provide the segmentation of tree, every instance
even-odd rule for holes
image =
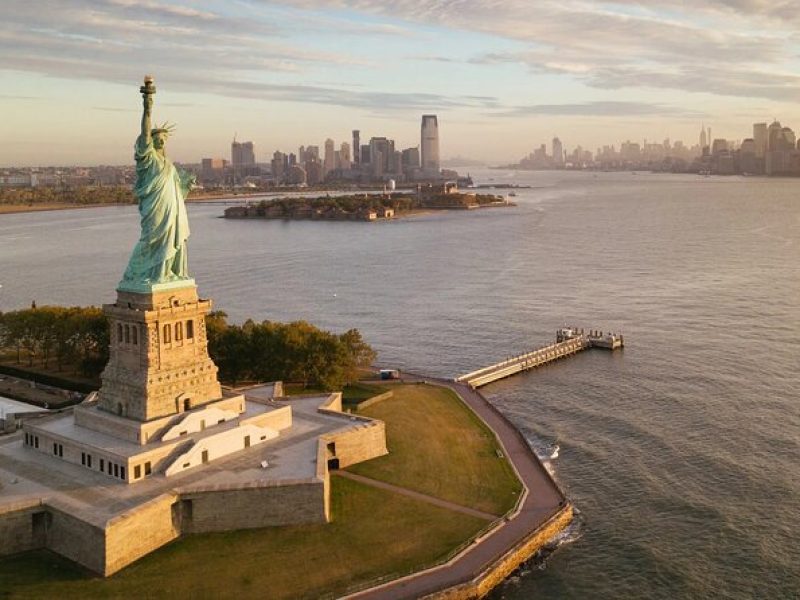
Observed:
[[[303,320],[286,324],[267,321],[259,323],[249,320],[241,325],[228,325],[226,313],[218,311],[206,315],[205,324],[209,353],[218,367],[221,378],[234,384],[245,380],[262,381],[285,380],[334,390],[357,379],[359,369],[371,364],[376,355],[355,328],[339,336],[320,329]],[[46,369],[54,356],[58,370],[62,370],[64,364],[75,364],[84,376],[97,377],[108,362],[110,333],[108,320],[99,308],[44,306],[40,308],[0,313],[0,350],[16,349],[18,363],[24,350],[30,367],[39,359]]]
[[[220,336],[216,345],[217,354],[213,358],[219,369],[222,378],[231,382],[234,386],[247,375],[249,362],[248,353],[249,347],[248,336],[242,327],[234,325],[227,327]]]
[[[346,383],[351,383],[357,380],[359,375],[359,370],[369,367],[373,363],[377,356],[377,354],[372,347],[364,341],[360,333],[357,329],[351,329],[340,336],[340,340],[344,347],[345,356],[341,361],[344,365],[345,372],[344,375]]]

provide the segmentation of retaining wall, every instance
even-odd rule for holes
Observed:
[[[108,576],[118,571],[138,559],[180,536],[180,520],[176,518],[175,509],[178,498],[176,494],[164,494],[140,506],[133,510],[108,521],[105,528],[105,562],[102,574]]]
[[[362,402],[357,405],[357,409],[360,411],[392,397],[393,397],[393,391],[389,391],[372,397]]]
[[[302,482],[289,482],[279,485],[269,482],[244,488],[225,490],[213,490],[181,493],[182,517],[182,529],[184,533],[213,532],[264,527],[327,522],[325,507],[326,490],[323,481],[314,479]]]
[[[45,547],[99,574],[106,574],[105,563],[106,548],[105,541],[105,533],[102,525],[97,525],[81,519],[51,505],[47,505],[48,520]]]
[[[569,525],[573,517],[573,506],[568,504],[543,525],[510,550],[472,580],[451,588],[425,596],[423,600],[476,600],[484,597],[519,567],[547,544],[547,542]]]
[[[0,555],[6,555],[44,547],[46,540],[43,530],[34,531],[34,515],[43,515],[36,519],[42,519],[46,517],[46,512],[39,500],[20,503],[6,507],[0,513]]]

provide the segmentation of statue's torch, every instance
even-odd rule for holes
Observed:
[[[152,95],[156,93],[156,88],[154,84],[154,80],[152,75],[144,75],[144,85],[140,86],[140,92],[144,95]]]

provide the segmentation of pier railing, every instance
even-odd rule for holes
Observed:
[[[526,353],[521,354],[457,377],[454,381],[466,383],[472,387],[476,388],[523,371],[535,368],[591,347],[599,347],[613,350],[622,346],[623,339],[621,335],[598,332],[583,333],[583,330],[571,329],[559,330],[558,339],[562,340]],[[564,332],[568,332],[569,336],[564,339]]]

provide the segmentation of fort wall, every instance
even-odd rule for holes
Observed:
[[[179,537],[181,533],[178,498],[177,494],[165,494],[137,507],[133,510],[108,521],[105,530],[105,562],[102,574],[108,576],[167,543]]]
[[[182,517],[182,528],[185,533],[213,532],[264,527],[327,522],[324,499],[326,494],[324,482],[315,479],[277,484],[270,482],[259,482],[245,488],[207,490],[181,493]]]
[[[66,507],[58,508],[52,505],[47,505],[47,530],[45,547],[99,574],[105,574],[105,559],[106,551],[104,527],[100,524],[95,524],[72,515],[66,512]]]
[[[0,555],[6,555],[44,547],[46,540],[43,520],[46,514],[40,501],[36,499],[29,502],[17,503],[0,509]]]

